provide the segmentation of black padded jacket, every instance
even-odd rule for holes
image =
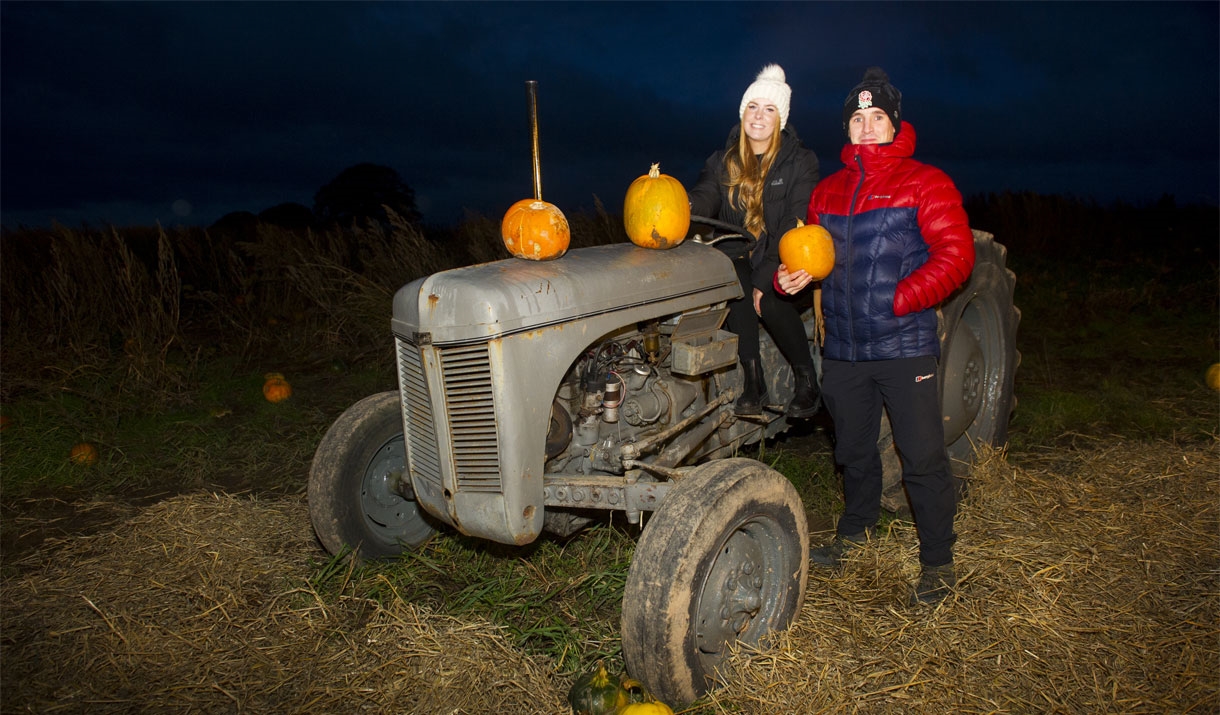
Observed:
[[[778,244],[784,233],[797,225],[797,219],[804,221],[812,192],[819,180],[819,162],[814,152],[803,146],[793,126],[789,123],[782,132],[780,149],[765,181],[763,196],[764,230],[751,255],[753,288],[771,289],[773,277],[779,265]],[[698,179],[688,194],[693,215],[716,219],[739,226],[744,226],[745,210],[731,205],[725,180],[724,159],[726,152],[736,150],[740,128],[739,123],[730,132],[724,149],[716,151],[707,159]],[[730,255],[740,255],[745,243],[725,241],[716,245]]]

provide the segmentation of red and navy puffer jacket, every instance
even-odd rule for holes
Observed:
[[[840,155],[846,167],[823,180],[811,196],[806,223],[819,223],[833,235],[836,267],[822,283],[826,336],[823,357],[834,360],[869,361],[940,354],[935,307],[968,278],[974,263],[974,243],[960,194],[949,177],[939,169],[911,159],[915,146],[915,129],[904,121],[893,143],[845,146]]]

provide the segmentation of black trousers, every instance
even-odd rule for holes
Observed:
[[[937,359],[931,356],[869,362],[823,360],[823,398],[834,423],[836,460],[843,468],[845,509],[836,529],[841,536],[855,535],[874,527],[879,519],[883,477],[881,460],[877,445],[883,406],[888,410],[894,439],[903,467],[902,476],[911,504],[920,542],[920,561],[927,566],[937,566],[952,562],[952,548],[956,538],[953,527],[956,510],[956,491],[944,440],[944,431],[939,401]]]
[[[813,372],[814,367],[809,343],[796,302],[779,295],[771,285],[759,286],[763,294],[760,304],[762,312],[761,322],[765,324],[778,349],[793,367]],[[760,319],[754,309],[751,270],[748,254],[732,258],[744,295],[742,299],[728,302],[729,313],[726,319],[726,328],[738,336],[738,351],[740,362],[758,361],[760,357],[759,329]]]

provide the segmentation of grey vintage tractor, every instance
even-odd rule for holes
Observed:
[[[399,389],[359,400],[336,420],[317,447],[307,488],[311,519],[321,543],[333,554],[350,547],[361,558],[389,557],[422,546],[440,528],[511,546],[529,544],[546,532],[568,536],[607,511],[621,512],[628,523],[641,525],[622,603],[622,653],[629,672],[668,702],[689,703],[712,686],[732,644],[758,645],[768,633],[787,627],[802,607],[807,575],[808,532],[803,504],[789,480],[762,462],[737,456],[741,449],[789,429],[782,407],[794,394],[791,370],[764,333],[763,358],[769,393],[778,404],[763,420],[735,418],[731,405],[743,385],[734,336],[722,328],[727,302],[742,295],[730,259],[711,245],[715,232],[667,250],[652,250],[625,243],[571,250],[558,260],[538,262],[512,258],[438,273],[408,283],[394,297],[392,323]],[[942,382],[947,446],[955,461],[967,466],[976,444],[1005,442],[1017,361],[1013,274],[1005,267],[1005,251],[989,234],[975,231],[977,263],[971,280],[941,306]],[[889,509],[903,508],[898,459],[885,431]],[[807,333],[813,334],[812,311],[806,312]]]

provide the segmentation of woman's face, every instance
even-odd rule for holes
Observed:
[[[850,116],[848,124],[849,137],[852,144],[878,144],[892,142],[896,133],[894,126],[885,111],[877,107],[872,107],[865,109],[857,110]]]
[[[768,146],[777,126],[779,119],[779,110],[773,103],[761,99],[749,100],[742,117],[743,129],[753,148],[757,153],[762,153]]]

